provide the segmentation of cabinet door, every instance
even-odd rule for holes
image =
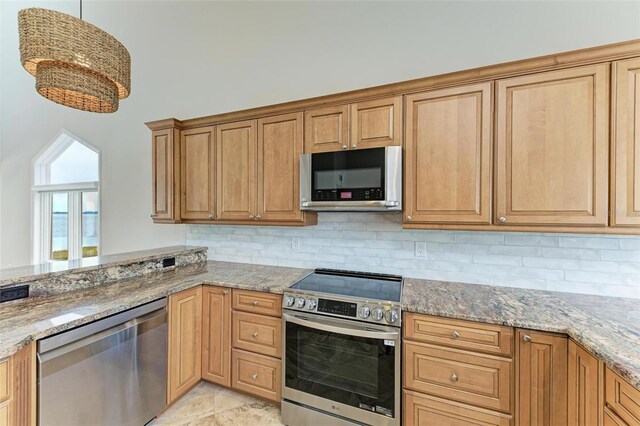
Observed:
[[[293,113],[258,120],[258,165],[257,169],[258,177],[258,186],[257,190],[258,204],[257,219],[275,221],[301,221],[303,217],[300,207],[299,196],[300,192],[299,183],[300,170],[299,163],[303,148],[303,113]]]
[[[176,149],[176,144],[179,139],[179,132],[174,129],[165,129],[152,132],[152,213],[151,217],[155,220],[168,221],[179,220],[179,198],[174,190],[176,180],[179,174],[179,149]]]
[[[185,393],[200,380],[202,355],[201,348],[202,300],[202,287],[200,286],[170,296],[168,305],[169,313],[168,331],[169,335],[168,348],[168,388],[167,402],[170,404]]]
[[[497,92],[496,223],[508,225],[575,225],[606,226],[608,222],[608,166],[609,64],[600,64],[591,66],[541,73],[497,81]]]
[[[615,63],[615,102],[613,111],[614,123],[614,133],[612,151],[612,172],[611,226],[640,226],[640,58]]]
[[[351,129],[351,149],[356,149],[382,147],[398,145],[402,145],[401,124],[401,96],[386,98],[356,103],[351,105],[350,125]]]
[[[603,400],[601,396],[604,389],[602,364],[596,358],[572,341],[569,341],[568,380],[568,424],[572,426],[584,426],[597,425],[602,423],[600,411],[603,404]]]
[[[305,153],[330,152],[349,148],[349,110],[347,105],[322,108],[305,112]]]
[[[406,198],[405,221],[411,223],[490,223],[492,132],[491,82],[475,85],[408,95],[405,100],[406,122],[406,157],[405,190]]]
[[[231,382],[230,368],[231,318],[231,291],[225,288],[209,286],[203,286],[203,329],[202,352],[202,375],[203,379],[225,386],[230,386]]]
[[[217,164],[217,196],[216,215],[218,220],[253,220],[256,214],[256,152],[257,148],[256,137],[256,120],[250,120],[217,126],[216,148]]]
[[[182,190],[181,215],[182,219],[214,219],[214,180],[215,176],[214,157],[215,148],[214,143],[214,128],[210,126],[196,129],[183,130],[181,138],[181,184]]]
[[[518,383],[516,389],[516,415],[521,425],[563,425],[567,423],[567,371],[568,345],[566,337],[552,334],[527,330],[517,330],[516,361],[516,379]]]

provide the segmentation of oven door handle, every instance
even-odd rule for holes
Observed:
[[[362,327],[340,327],[317,322],[312,320],[303,319],[284,313],[282,314],[284,321],[319,330],[331,332],[340,334],[366,338],[396,340],[399,338],[399,332],[393,332],[375,331],[363,330]]]

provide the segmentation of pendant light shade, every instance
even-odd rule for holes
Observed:
[[[21,10],[18,15],[21,63],[28,72],[36,77],[36,89],[42,96],[57,103],[78,109],[94,112],[115,112],[118,108],[119,100],[130,95],[130,55],[124,46],[112,36],[95,26],[75,17],[52,10],[37,8]]]

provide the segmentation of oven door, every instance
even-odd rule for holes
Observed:
[[[344,418],[371,425],[400,425],[400,329],[310,314],[284,313],[285,356],[283,374],[283,399],[302,404]]]
[[[301,209],[307,210],[383,211],[392,210],[400,210],[402,206],[402,148],[397,146],[390,147],[308,154],[301,155],[300,165],[300,195]]]

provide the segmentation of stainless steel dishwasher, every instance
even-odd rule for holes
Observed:
[[[167,315],[165,298],[38,341],[38,424],[62,426],[87,425],[105,426],[120,425],[143,426],[166,408],[167,356]]]

